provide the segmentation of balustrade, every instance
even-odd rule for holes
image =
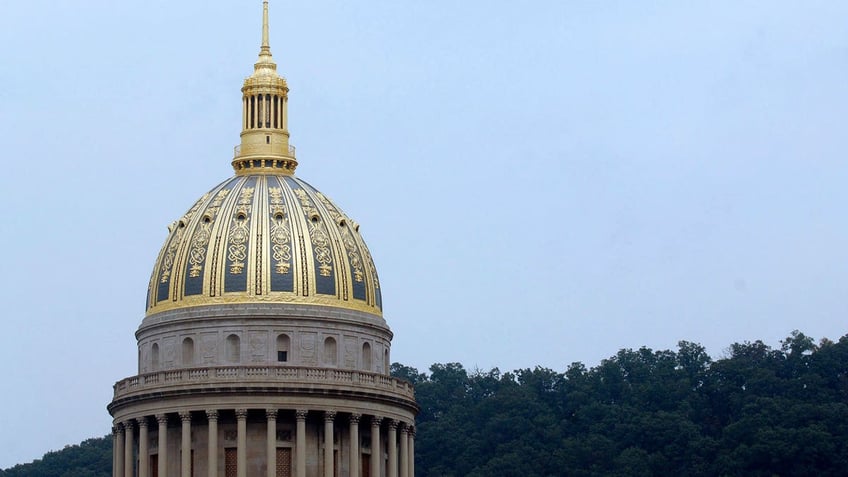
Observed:
[[[338,383],[348,386],[365,386],[395,392],[414,398],[413,389],[407,382],[393,377],[364,371],[342,370],[313,367],[291,366],[225,366],[221,367],[191,368],[177,370],[148,373],[127,378],[114,384],[114,394],[115,398],[157,387],[187,384],[201,385],[223,383],[235,381],[247,385],[254,383],[265,385],[276,384],[282,386],[299,383],[328,384]]]

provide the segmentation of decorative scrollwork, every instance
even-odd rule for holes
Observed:
[[[283,192],[281,188],[277,187],[269,188],[271,221],[270,238],[272,244],[273,258],[276,262],[275,267],[276,274],[288,274],[290,270],[291,252],[291,235],[283,201]]]
[[[237,275],[243,273],[245,265],[245,261],[247,253],[247,244],[249,237],[249,226],[251,205],[255,188],[251,187],[247,187],[241,190],[237,206],[234,212],[229,233],[228,258],[230,261],[230,274]]]
[[[319,264],[319,272],[321,276],[328,277],[332,275],[332,253],[330,249],[330,241],[328,236],[320,222],[320,216],[317,210],[313,205],[305,190],[301,189],[293,189],[301,203],[303,209],[309,219],[309,231],[315,255],[315,259]]]
[[[177,248],[179,246],[186,227],[201,205],[207,200],[209,193],[205,193],[181,219],[174,224],[172,232],[175,236],[171,241],[162,262],[161,268],[162,272],[161,274],[160,283],[167,283],[171,275]]]
[[[189,262],[191,266],[189,270],[189,276],[193,278],[199,277],[202,271],[205,258],[206,250],[211,235],[212,223],[220,208],[222,203],[229,193],[230,189],[222,189],[217,193],[210,206],[206,210],[199,227],[193,238],[189,258]]]
[[[315,193],[328,211],[331,216],[338,225],[342,236],[342,240],[348,255],[349,260],[353,271],[353,277],[356,282],[362,282],[364,278],[363,264],[353,236],[348,225],[348,219],[342,215],[326,197],[321,192]]]

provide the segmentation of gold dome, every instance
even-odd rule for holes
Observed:
[[[170,232],[154,267],[148,294],[147,315],[176,308],[201,305],[261,302],[279,302],[333,306],[382,315],[380,287],[374,263],[355,222],[349,219],[332,201],[304,181],[287,174],[260,173],[234,176],[202,196],[185,215],[169,227]]]
[[[305,182],[293,176],[297,164],[294,147],[289,144],[288,117],[288,84],[278,73],[270,51],[268,29],[268,1],[264,3],[262,45],[253,74],[245,80],[242,90],[242,122],[241,143],[236,149],[232,164],[236,175],[209,191],[179,220],[169,227],[169,235],[158,257],[150,282],[147,305],[147,316],[171,309],[203,305],[268,302],[333,306],[365,312],[382,317],[380,287],[373,261],[355,223],[322,194]]]

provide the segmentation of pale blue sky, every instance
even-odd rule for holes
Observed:
[[[381,273],[386,317],[395,334],[392,359],[423,369],[433,363],[457,361],[471,368],[547,366],[561,371],[574,360],[593,365],[624,347],[674,348],[681,338],[704,344],[715,358],[733,341],[761,339],[774,346],[794,329],[835,340],[848,332],[848,160],[848,1],[467,1],[271,2],[271,48],[290,85],[290,126],[300,165],[297,174],[329,196],[360,224]],[[2,227],[3,337],[0,341],[0,469],[110,430],[107,405],[114,381],[136,373],[135,331],[142,317],[148,277],[169,225],[206,191],[230,175],[231,148],[238,142],[240,87],[258,53],[261,1],[57,0],[49,2],[4,1],[0,7],[0,133],[4,154],[0,199],[7,211]]]

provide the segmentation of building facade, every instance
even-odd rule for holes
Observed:
[[[114,420],[114,477],[414,477],[415,401],[411,384],[389,376],[391,332],[383,317],[380,284],[373,260],[360,234],[358,224],[318,190],[294,175],[298,160],[289,140],[287,105],[289,89],[284,78],[279,75],[269,47],[267,0],[263,7],[262,44],[258,61],[242,89],[242,139],[233,156],[234,175],[206,193],[172,226],[153,269],[148,293],[146,314],[136,334],[138,345],[138,375],[117,381],[108,409]]]

